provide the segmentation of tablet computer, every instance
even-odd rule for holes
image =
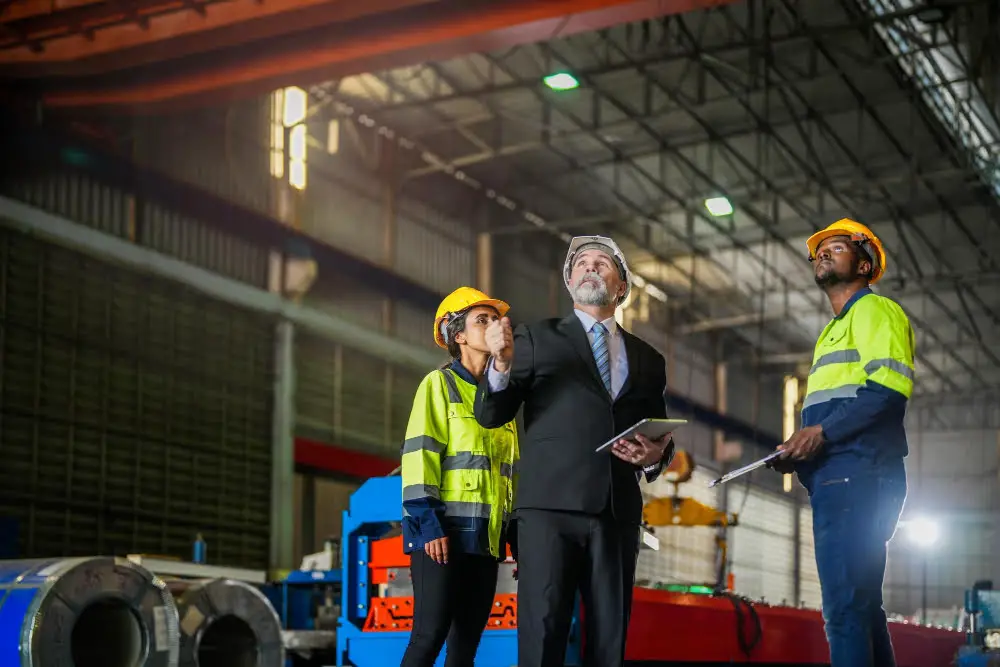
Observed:
[[[651,440],[657,440],[673,432],[677,426],[687,423],[687,420],[679,419],[643,419],[598,447],[595,452],[600,452],[610,447],[616,442],[623,439],[632,439],[636,434],[640,434]]]

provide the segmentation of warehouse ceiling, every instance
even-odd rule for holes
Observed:
[[[957,396],[1000,388],[1000,150],[997,118],[1000,51],[986,36],[1000,33],[997,6],[989,0],[928,4],[909,0],[775,1],[744,2],[574,35],[566,38],[344,78],[311,89],[332,113],[390,137],[402,137],[423,158],[408,173],[409,189],[472,188],[508,210],[497,234],[545,237],[558,246],[568,234],[607,231],[622,241],[649,294],[673,304],[699,304],[698,317],[677,326],[686,333],[727,330],[753,347],[763,365],[807,363],[816,337],[832,313],[814,283],[804,244],[808,234],[844,216],[872,225],[888,247],[888,273],[877,289],[905,305],[918,333],[919,392]],[[558,72],[571,74],[578,87],[554,90],[542,78]],[[714,197],[728,197],[733,214],[714,217],[704,203]]]
[[[406,184],[409,192],[478,194],[498,207],[496,234],[536,247],[546,238],[556,258],[568,234],[606,231],[627,246],[645,298],[667,303],[674,334],[718,332],[752,350],[753,362],[778,369],[808,362],[815,337],[831,315],[805,261],[805,237],[844,215],[869,223],[883,239],[890,252],[888,274],[877,287],[906,306],[917,329],[921,393],[961,398],[1000,388],[1000,233],[1000,125],[997,120],[1000,79],[1000,7],[992,0],[628,0],[377,0],[361,5],[333,0],[270,0],[248,14],[241,2],[18,0],[0,5],[0,75],[29,84],[45,105],[72,113],[99,108],[131,111],[184,102],[202,104],[261,93],[294,83],[308,87],[323,114],[349,119],[346,125],[411,147]],[[542,83],[545,76],[563,71],[578,86],[559,91]],[[732,215],[709,213],[705,200],[722,197],[733,204]]]

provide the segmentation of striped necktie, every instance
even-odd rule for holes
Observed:
[[[594,334],[592,348],[597,368],[605,387],[609,394],[611,393],[610,354],[608,344],[608,331],[602,323],[598,322],[593,325],[591,330]]]

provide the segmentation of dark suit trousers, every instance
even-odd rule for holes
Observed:
[[[631,605],[638,546],[638,526],[617,521],[607,512],[600,516],[558,511],[519,509],[517,513],[518,551],[518,667],[563,667],[576,591],[580,591],[584,607],[584,667],[623,667],[626,633]]]

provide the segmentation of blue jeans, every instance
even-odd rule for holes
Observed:
[[[894,534],[906,495],[906,479],[901,462],[889,470],[874,470],[830,476],[814,484],[810,496],[813,513],[813,526],[817,567],[822,589],[823,616],[831,654],[831,667],[895,667],[895,661],[883,606],[882,591],[886,565],[887,544]]]

